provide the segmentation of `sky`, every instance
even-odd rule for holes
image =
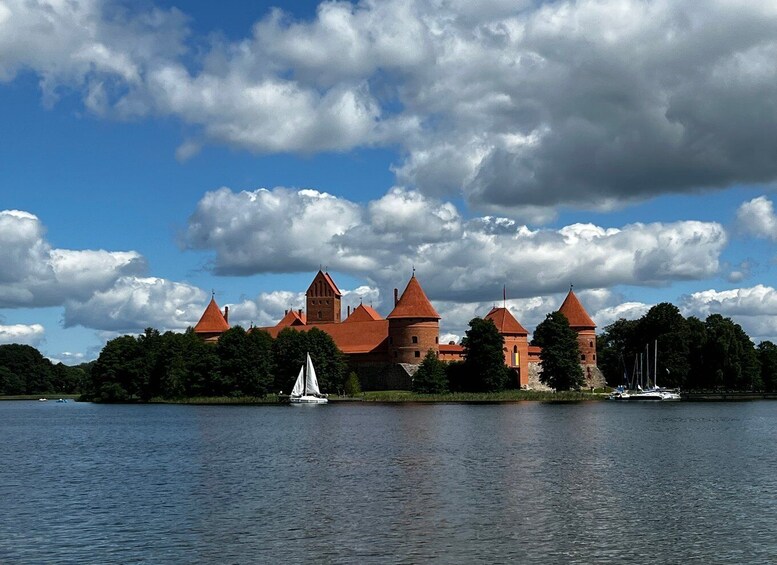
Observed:
[[[359,2],[0,0],[0,343],[32,344],[53,361],[72,364],[95,359],[108,339],[150,328],[179,331],[195,324],[213,294],[220,307],[229,305],[231,325],[273,326],[288,308],[304,308],[304,293],[319,268],[329,271],[343,293],[344,308],[367,302],[385,316],[413,272],[440,314],[442,340],[458,341],[473,316],[483,316],[506,295],[509,309],[530,332],[573,288],[601,331],[618,318],[637,319],[658,302],[672,302],[688,317],[719,313],[739,323],[755,342],[777,339],[777,211],[777,3],[752,0],[590,0],[545,2],[526,0],[364,0]]]

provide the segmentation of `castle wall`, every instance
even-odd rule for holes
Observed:
[[[529,364],[528,343],[527,336],[518,336],[504,335],[504,354],[506,366],[517,370],[518,387],[522,388],[527,388],[529,381]]]
[[[394,363],[420,364],[430,348],[439,356],[439,322],[435,320],[412,318],[397,318],[389,320],[389,362]]]

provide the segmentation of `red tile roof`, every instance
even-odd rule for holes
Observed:
[[[304,312],[300,314],[299,312],[293,310],[289,310],[286,314],[278,323],[276,327],[282,328],[286,327],[295,326],[306,325],[306,317]]]
[[[213,333],[222,332],[228,330],[230,327],[219,308],[214,298],[212,298],[199,321],[194,328],[195,333]]]
[[[310,285],[306,293],[314,296],[318,293],[311,293],[311,291],[318,280],[321,279],[328,286],[329,286],[334,295],[338,297],[342,297],[342,294],[330,275],[319,270]]]
[[[596,325],[587,313],[571,288],[570,291],[559,309],[568,319],[570,327],[574,329],[595,329]]]
[[[378,312],[371,307],[360,304],[348,317],[343,323],[349,323],[365,321],[383,320],[383,319]]]
[[[393,310],[387,317],[387,319],[398,318],[430,318],[439,320],[441,318],[428,299],[414,275],[413,275],[399,300]]]
[[[463,353],[464,349],[462,345],[458,344],[440,344],[439,349],[440,353],[451,354],[458,354]]]
[[[308,331],[315,327],[325,332],[331,336],[340,350],[345,354],[368,353],[377,349],[384,345],[388,337],[388,320],[370,320],[368,321],[355,321],[350,323],[330,324],[318,324],[287,326],[299,331]],[[285,328],[278,325],[270,328],[261,328],[269,333],[274,339]]]
[[[501,334],[516,335],[528,335],[528,331],[519,323],[508,309],[494,307],[484,318],[492,320]]]

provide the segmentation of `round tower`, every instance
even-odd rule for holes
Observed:
[[[596,365],[596,336],[595,331],[596,325],[590,317],[571,288],[570,291],[559,309],[560,312],[564,314],[569,322],[570,327],[577,332],[580,352],[580,361],[582,365]]]
[[[400,299],[397,295],[397,288],[394,292],[395,307],[387,317],[388,321],[388,341],[389,361],[395,363],[420,364],[427,353],[430,349],[439,355],[439,323],[440,317],[426,296],[415,276],[413,274]]]

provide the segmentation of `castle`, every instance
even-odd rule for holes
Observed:
[[[347,356],[350,366],[359,373],[364,388],[409,388],[413,373],[428,351],[433,350],[443,362],[463,360],[463,346],[453,343],[439,344],[439,322],[441,318],[427,297],[414,273],[401,295],[394,289],[393,310],[384,318],[372,307],[361,304],[352,311],[349,305],[345,319],[341,320],[341,292],[330,275],[319,270],[306,292],[306,309],[286,310],[284,317],[273,327],[253,328],[266,331],[274,338],[287,327],[303,332],[315,327],[330,335],[338,347]],[[538,388],[542,386],[537,378],[541,349],[528,343],[528,332],[505,307],[495,307],[484,317],[493,321],[504,340],[505,364],[515,372],[516,384],[522,388]],[[567,318],[572,329],[577,332],[582,364],[588,386],[599,386],[602,379],[596,363],[596,346],[595,325],[570,287],[569,293],[559,309]],[[227,306],[222,314],[213,297],[193,331],[206,341],[215,342],[221,334],[229,328]]]

